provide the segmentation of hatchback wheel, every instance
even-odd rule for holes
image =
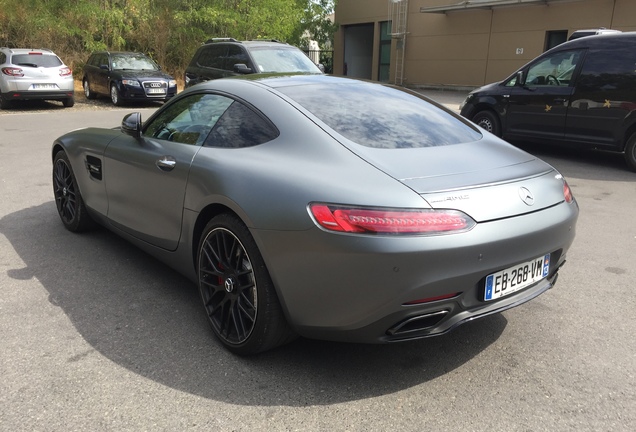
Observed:
[[[62,101],[64,107],[65,107],[69,108],[74,106],[74,97],[70,97],[65,99]]]
[[[0,109],[7,109],[11,108],[12,102],[4,98],[0,95]]]
[[[58,213],[65,227],[72,232],[79,232],[94,227],[94,223],[87,211],[81,195],[70,163],[68,157],[64,151],[58,151],[54,157],[53,170],[53,184],[55,201]]]
[[[247,227],[233,215],[221,214],[210,221],[204,231],[199,246],[197,263],[199,290],[209,322],[215,334],[230,351],[243,355],[254,354],[271,349],[294,339],[295,335],[285,320],[275,289],[258,248]]]

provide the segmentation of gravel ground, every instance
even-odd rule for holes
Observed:
[[[87,100],[83,93],[75,92],[75,103],[73,107],[69,108],[63,107],[62,103],[57,101],[41,101],[37,100],[29,101],[15,101],[10,109],[6,110],[0,109],[0,116],[21,113],[49,112],[66,111],[70,112],[77,111],[84,111],[88,110],[92,111],[101,110],[119,110],[130,111],[131,107],[146,108],[159,108],[164,103],[148,101],[117,107],[113,105],[109,98],[102,97],[97,99]]]

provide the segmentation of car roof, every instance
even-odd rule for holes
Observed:
[[[270,46],[283,47],[296,48],[296,47],[280,41],[272,39],[266,40],[263,39],[240,41],[233,38],[213,38],[207,40],[204,45],[213,44],[226,43],[242,45],[252,47],[265,47]]]
[[[552,50],[557,50],[566,48],[570,48],[594,46],[596,47],[601,46],[613,46],[616,42],[625,41],[623,40],[636,42],[636,31],[630,32],[619,32],[607,33],[582,37],[571,40],[552,48]]]
[[[91,55],[100,54],[107,54],[112,55],[110,54],[127,55],[141,55],[148,56],[144,53],[135,51],[108,51],[105,50],[101,51],[96,51],[91,54]]]
[[[56,55],[54,52],[49,49],[43,48],[15,48],[1,47],[0,49],[5,50],[13,54],[23,54],[32,52],[36,52],[41,53],[45,55]]]

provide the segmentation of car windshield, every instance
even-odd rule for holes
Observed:
[[[112,68],[115,70],[157,70],[158,66],[154,62],[154,61],[142,54],[136,55],[113,55],[112,60]]]
[[[351,141],[368,147],[388,149],[430,147],[457,144],[479,140],[482,136],[477,130],[472,128],[457,117],[412,94],[390,87],[360,82],[343,84],[321,84],[283,87],[278,89],[297,102],[334,130]]]
[[[254,48],[250,51],[257,64],[258,71],[262,73],[298,72],[321,73],[320,69],[299,49],[286,47],[268,47],[266,48]]]
[[[22,66],[41,67],[57,67],[63,64],[57,56],[53,55],[47,55],[35,53],[30,53],[26,54],[19,54],[13,55],[12,59],[12,63],[18,65]]]

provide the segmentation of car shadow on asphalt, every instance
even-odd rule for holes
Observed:
[[[536,144],[525,142],[512,142],[515,146],[549,163],[562,173],[568,179],[573,178],[600,181],[636,181],[636,173],[629,170],[625,162],[623,154],[611,152],[588,150],[583,150],[546,144]]]
[[[75,366],[93,354],[104,356],[119,366],[168,387],[199,396],[228,403],[253,406],[292,406],[325,405],[386,395],[429,382],[462,366],[499,339],[507,325],[506,319],[501,313],[469,323],[444,336],[398,344],[368,345],[326,342],[302,339],[261,355],[244,358],[230,354],[216,340],[206,321],[195,285],[161,263],[103,228],[79,235],[65,230],[58,218],[54,201],[6,215],[0,221],[0,233],[6,237],[25,265],[21,268],[9,268],[8,277],[17,280],[36,279],[48,293],[49,302],[67,316],[76,330],[91,348],[80,354],[70,350],[66,359],[57,359],[60,363],[73,362]],[[50,305],[31,305],[42,309],[43,319],[53,313]]]

